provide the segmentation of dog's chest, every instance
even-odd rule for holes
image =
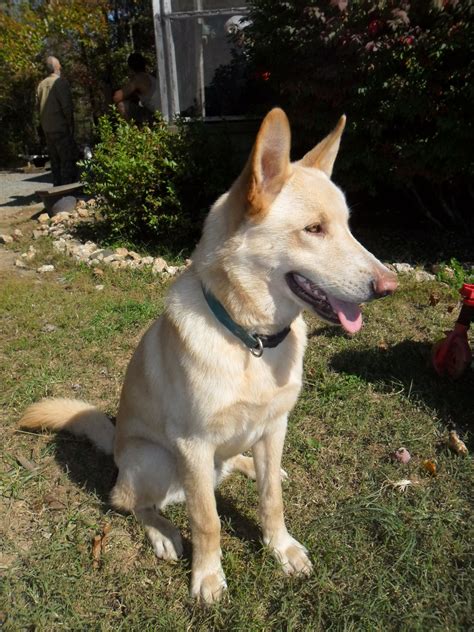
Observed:
[[[262,369],[243,376],[232,385],[228,387],[228,393],[222,392],[222,406],[207,419],[207,432],[213,435],[217,454],[223,458],[228,458],[248,449],[266,432],[271,432],[272,426],[276,423],[292,409],[298,396],[301,386],[301,372],[295,367],[288,369],[287,374],[277,375],[273,372],[267,370]]]

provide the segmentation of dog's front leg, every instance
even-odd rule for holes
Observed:
[[[215,480],[214,465],[214,447],[203,442],[190,439],[179,441],[179,468],[186,499],[186,504],[191,526],[193,547],[192,562],[191,596],[206,603],[212,603],[219,600],[227,586],[221,563],[220,534],[220,521],[217,513],[214,489]]]
[[[253,447],[253,451],[259,494],[259,506],[264,542],[273,552],[276,558],[280,562],[285,573],[289,575],[309,575],[312,569],[312,565],[307,555],[307,550],[288,533],[284,521],[280,466],[282,453],[286,431],[287,420],[285,416],[272,426]]]

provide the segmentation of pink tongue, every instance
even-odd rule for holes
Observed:
[[[357,304],[339,300],[331,296],[327,296],[332,307],[337,314],[341,324],[346,331],[352,334],[358,332],[362,326],[362,316],[360,308]]]

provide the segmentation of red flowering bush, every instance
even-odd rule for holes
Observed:
[[[343,111],[347,114],[349,123],[337,175],[338,181],[349,190],[383,194],[395,192],[416,203],[423,213],[436,221],[459,223],[465,213],[465,204],[472,202],[469,184],[474,172],[472,159],[473,127],[471,108],[473,100],[474,42],[473,11],[468,0],[386,0],[382,2],[335,0],[306,1],[250,0],[252,24],[246,29],[248,58],[256,67],[266,70],[273,93],[287,110],[297,131],[296,140],[304,150],[305,141],[326,133]]]

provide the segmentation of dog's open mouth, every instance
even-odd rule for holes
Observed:
[[[297,273],[288,273],[286,276],[287,283],[294,294],[312,308],[318,316],[331,323],[341,325],[347,332],[352,334],[358,332],[362,325],[362,316],[360,308],[357,304],[337,299],[328,294],[305,277]]]

